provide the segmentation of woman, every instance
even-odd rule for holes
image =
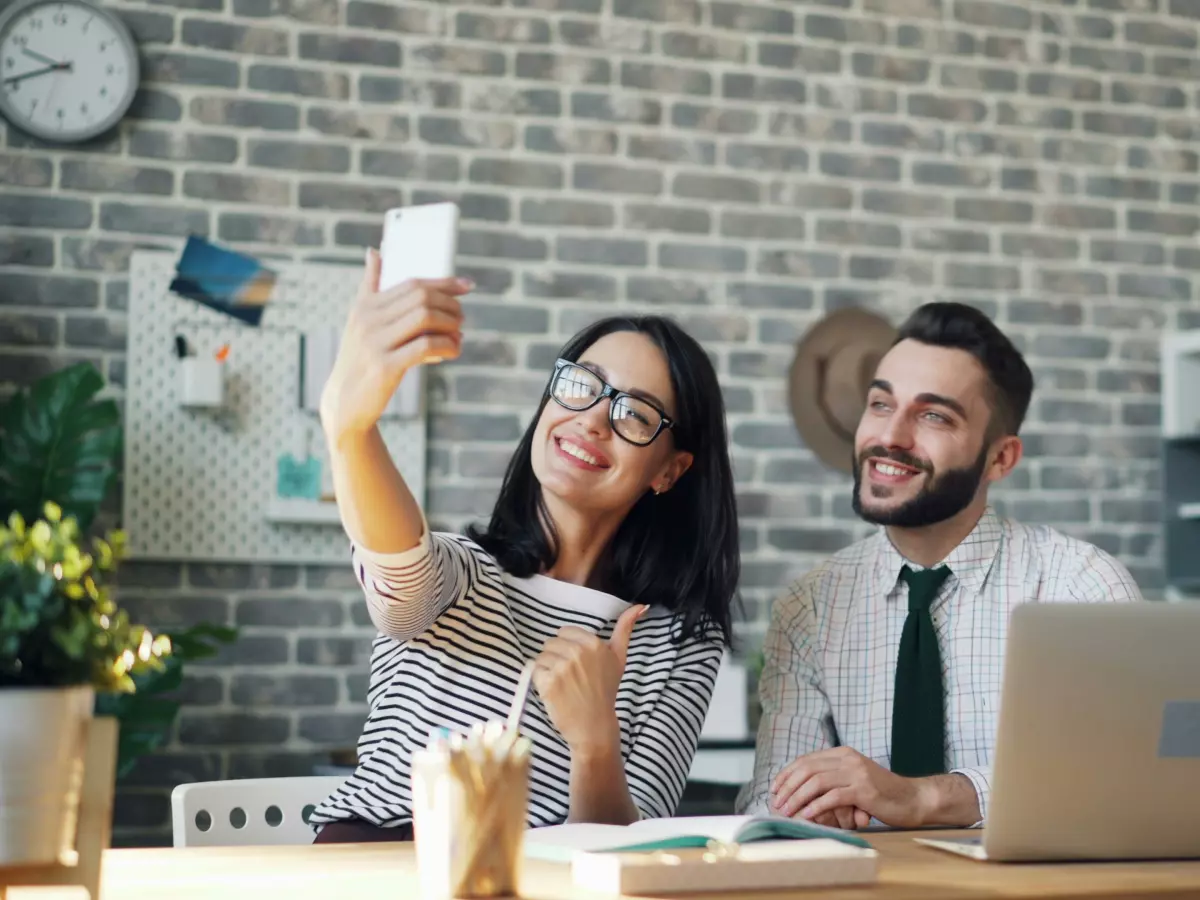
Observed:
[[[411,839],[410,762],[437,727],[466,731],[477,721],[505,718],[522,666],[535,659],[534,684],[521,729],[533,742],[528,820],[531,827],[566,822],[624,823],[672,814],[681,795],[731,625],[730,607],[739,574],[737,521],[721,394],[715,373],[702,348],[676,325],[662,318],[613,318],[590,326],[566,345],[550,376],[538,411],[515,451],[488,526],[461,536],[429,532],[421,510],[402,480],[376,428],[378,418],[408,368],[457,357],[461,342],[461,297],[472,285],[461,279],[413,281],[379,293],[379,256],[372,251],[321,406],[339,506],[373,622],[380,631],[372,652],[368,719],[358,746],[359,768],[312,816],[319,842]]]

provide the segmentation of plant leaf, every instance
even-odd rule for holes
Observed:
[[[177,690],[181,687],[183,675],[182,661],[172,656],[165,661],[163,669],[147,673],[138,677],[136,681],[137,687],[136,696],[164,693]]]
[[[136,690],[132,693],[97,695],[96,714],[116,715],[121,725],[118,752],[118,777],[123,777],[133,770],[139,757],[156,749],[168,739],[180,706],[179,700],[161,695],[178,690],[182,684],[184,661],[211,657],[219,651],[218,645],[232,642],[238,635],[238,629],[209,623],[199,623],[181,631],[166,633],[172,644],[172,654],[164,660],[162,669],[141,674],[135,677]]]
[[[219,650],[215,643],[228,644],[235,640],[238,633],[235,628],[220,626],[209,623],[199,623],[183,631],[167,633],[172,643],[172,657],[181,660],[191,660],[209,658],[217,654]]]
[[[80,363],[47,375],[27,391],[17,392],[0,412],[0,508],[19,511],[28,522],[40,518],[46,500],[59,504],[65,516],[75,516],[82,531],[87,529],[116,477],[116,464],[121,444],[120,416],[115,401],[94,399],[105,383],[91,363]]]
[[[138,759],[143,755],[153,751],[164,743],[168,735],[168,730],[149,732],[136,731],[122,727],[119,732],[118,745],[118,751],[117,778],[125,778],[134,768]]]

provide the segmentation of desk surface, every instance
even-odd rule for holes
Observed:
[[[168,897],[174,900],[385,900],[418,897],[412,845],[374,844],[267,847],[109,850],[104,857],[102,900],[126,900],[138,897]],[[1018,865],[976,862],[914,843],[911,833],[868,834],[869,841],[883,856],[879,883],[872,887],[762,894],[772,898],[863,900],[996,900],[1000,898],[1200,898],[1200,862],[1108,863],[1100,864]],[[599,895],[572,888],[567,867],[531,861],[525,867],[522,897],[528,900],[595,900]]]

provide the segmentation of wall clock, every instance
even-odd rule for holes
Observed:
[[[49,142],[70,143],[85,141],[109,130],[125,115],[136,93],[140,74],[136,44],[124,23],[115,14],[85,0],[15,0],[0,11],[0,114],[20,130]]]

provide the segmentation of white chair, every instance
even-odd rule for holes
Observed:
[[[249,845],[292,845],[312,843],[315,835],[307,821],[313,809],[345,782],[344,776],[309,776],[234,780],[192,783],[175,786],[171,796],[173,841],[174,847]]]

